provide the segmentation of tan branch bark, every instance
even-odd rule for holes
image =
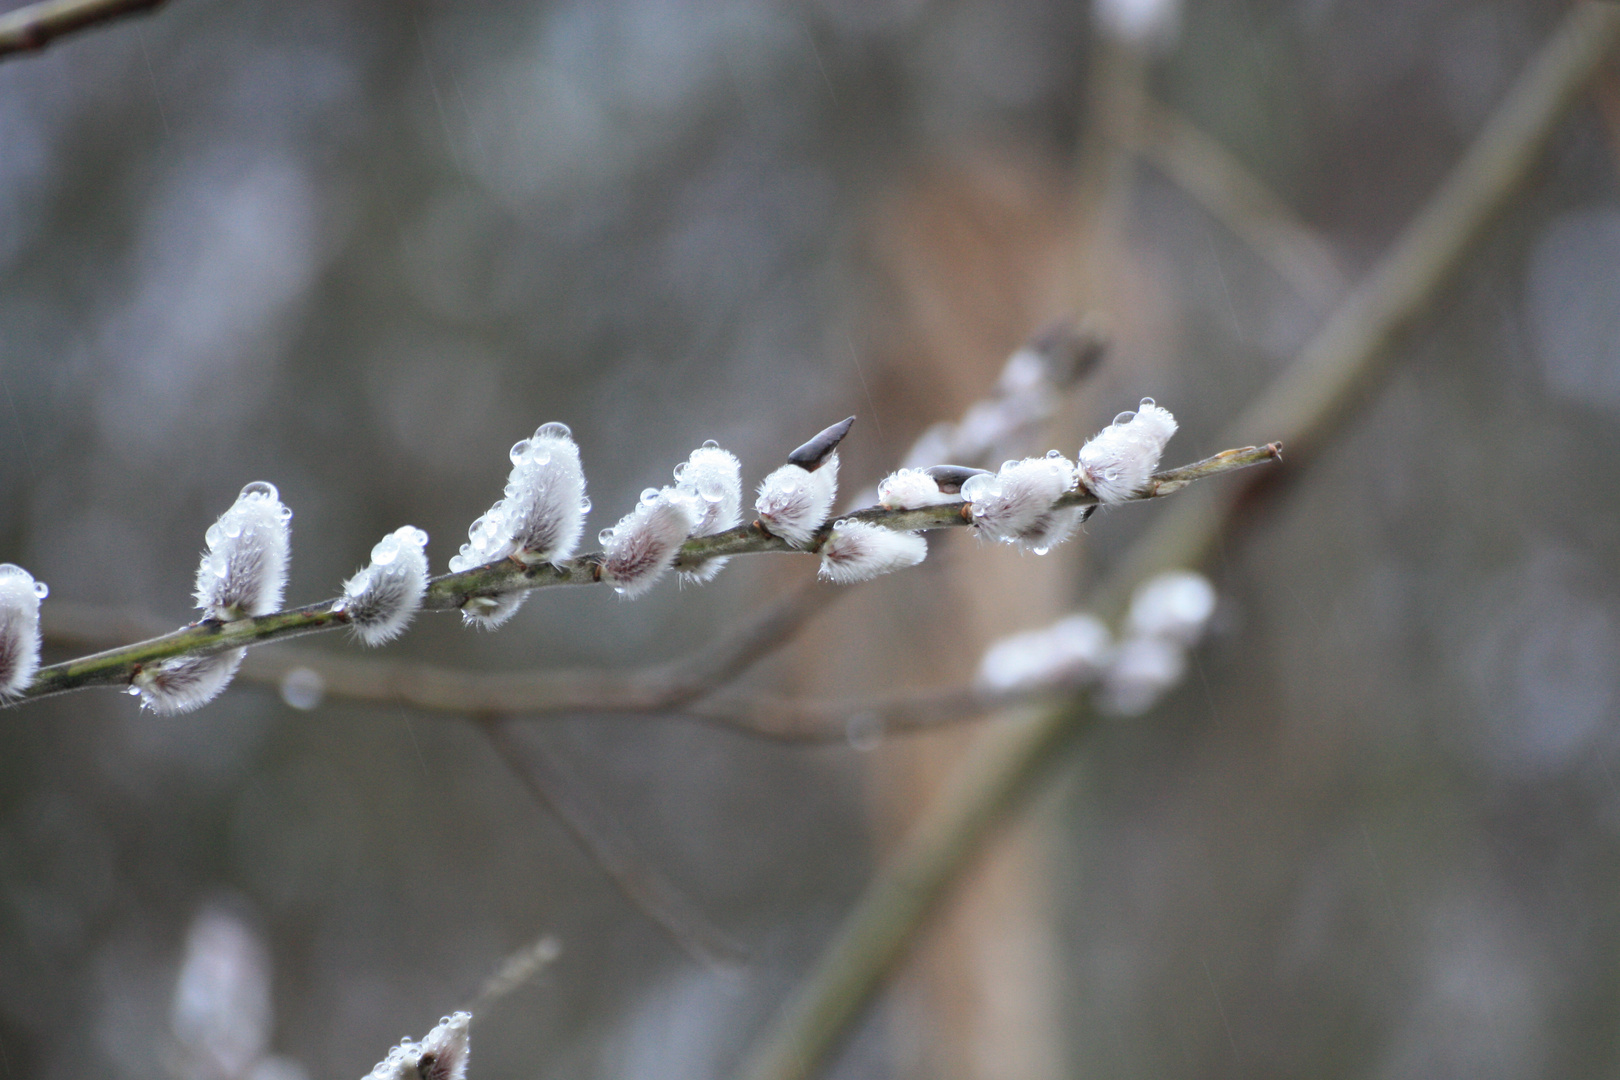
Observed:
[[[53,40],[89,27],[153,9],[161,5],[166,0],[45,0],[0,15],[0,58],[14,54],[41,50]]]

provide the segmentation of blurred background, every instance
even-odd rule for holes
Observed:
[[[750,486],[826,423],[860,414],[842,457],[846,494],[874,485],[925,428],[988,394],[1008,354],[1054,317],[1100,315],[1117,344],[1025,451],[1065,450],[1148,394],[1181,419],[1170,463],[1202,458],[1418,210],[1564,9],[1562,3],[1326,0],[1218,4],[853,0],[811,2],[174,0],[152,16],[108,25],[0,64],[0,552],[52,585],[51,605],[94,605],[182,624],[203,532],[248,480],[272,480],[295,512],[291,604],[332,596],[387,530],[424,527],[438,572],[501,488],[508,446],[547,420],[567,421],[581,444],[598,530],[709,437],[739,454]],[[839,1077],[1614,1076],[1620,1060],[1620,87],[1614,67],[1559,128],[1540,166],[1341,429],[1248,505],[1209,569],[1222,600],[1191,677],[1151,714],[1095,731],[985,861],[829,1071]],[[735,972],[700,964],[622,897],[464,718],[291,694],[243,681],[196,715],[157,719],[114,692],[86,692],[0,713],[0,1077],[358,1078],[396,1041],[473,999],[506,958],[548,935],[557,957],[475,1016],[471,1077],[679,1079],[724,1076],[817,954],[906,825],[947,785],[977,730],[796,748],[676,719],[560,717],[522,728],[648,861],[749,954]],[[1044,560],[941,535],[923,567],[854,590],[746,680],[755,688],[822,698],[968,681],[987,642],[1074,609],[1163,507],[1114,510]],[[493,635],[428,616],[386,655],[469,669],[633,668],[680,657],[814,576],[810,558],[738,558],[714,583],[623,602],[608,590],[549,590]],[[335,635],[301,644],[352,657],[360,646]]]

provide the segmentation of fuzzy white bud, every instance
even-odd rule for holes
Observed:
[[[839,461],[835,451],[814,472],[792,464],[785,465],[770,473],[761,483],[755,505],[760,521],[769,532],[796,547],[804,547],[828,518],[836,496]]]
[[[850,584],[870,579],[921,563],[927,555],[927,542],[919,533],[898,531],[854,519],[845,519],[837,522],[821,549],[820,578],[839,584]]]
[[[1063,619],[1049,627],[1011,635],[991,644],[982,658],[977,677],[978,686],[993,691],[1014,691],[1055,683],[1081,683],[1096,678],[1108,665],[1112,651],[1111,636],[1104,622],[1089,614],[1077,614]]]
[[[1006,462],[997,473],[972,476],[963,483],[961,495],[971,506],[974,529],[983,537],[1009,543],[1018,543],[1043,555],[1051,545],[1067,540],[1084,515],[1084,507],[1054,507],[1056,500],[1072,488],[1074,483],[1074,465],[1055,450],[1046,456]]]
[[[272,613],[280,607],[286,582],[290,547],[289,524],[293,512],[281,503],[276,486],[265,481],[246,484],[235,503],[204,533],[208,551],[203,555],[196,577],[196,600],[206,617],[227,621]]]
[[[469,540],[448,563],[454,573],[509,557],[528,565],[565,562],[576,550],[590,506],[578,447],[567,425],[553,422],[540,426],[531,438],[518,441],[508,453],[513,464],[502,498],[469,527]]]
[[[902,468],[880,481],[877,490],[877,498],[880,505],[891,510],[912,509],[960,501],[960,496],[942,492],[935,478],[922,469]]]
[[[692,452],[687,462],[675,468],[676,490],[695,499],[700,512],[690,536],[707,536],[726,531],[741,523],[742,487],[740,461],[711,439]],[[729,562],[728,557],[716,557],[703,562],[695,568],[681,571],[681,579],[698,583],[710,582]]]
[[[629,598],[639,597],[653,586],[667,571],[702,513],[701,500],[667,486],[663,489],[646,489],[634,510],[611,528],[602,531],[598,538],[603,546],[602,579],[613,584],[617,592]]]
[[[463,1010],[443,1018],[435,1028],[419,1042],[407,1038],[391,1049],[386,1057],[376,1065],[365,1080],[464,1080],[470,1048],[469,1028],[471,1015]]]
[[[428,565],[424,549],[428,538],[423,530],[407,525],[386,536],[373,547],[369,565],[344,582],[342,595],[334,609],[345,613],[358,636],[368,645],[379,645],[395,638],[407,627],[421,606],[428,582]]]
[[[1197,641],[1216,606],[1216,592],[1204,575],[1189,571],[1171,571],[1159,575],[1147,581],[1135,591],[1126,620],[1132,636],[1160,637],[1189,647]]]
[[[34,579],[30,573],[21,567],[10,563],[0,563],[0,698],[20,693],[31,683],[39,665],[41,638],[39,623],[40,602],[48,593],[48,586]]]
[[[1115,503],[1127,501],[1141,491],[1156,469],[1165,446],[1177,429],[1177,422],[1170,412],[1156,405],[1152,398],[1143,398],[1137,411],[1120,413],[1111,424],[1084,445],[1079,452],[1078,463],[1080,482],[1097,496],[1101,503]]]
[[[460,608],[464,625],[473,626],[487,630],[496,629],[512,618],[528,599],[528,590],[518,590],[493,596],[475,596],[468,599]]]
[[[129,692],[140,696],[143,707],[163,716],[192,711],[212,701],[230,684],[246,655],[244,647],[214,654],[181,656],[148,665],[136,674]]]
[[[1138,715],[1146,711],[1182,679],[1186,664],[1186,650],[1178,642],[1158,637],[1136,637],[1127,640],[1119,647],[1101,688],[1099,703],[1105,710],[1121,715]]]

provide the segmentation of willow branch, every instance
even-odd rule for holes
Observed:
[[[1461,162],[1415,221],[1292,365],[1236,424],[1235,436],[1262,428],[1295,444],[1319,445],[1386,364],[1388,346],[1453,276],[1464,254],[1529,173],[1554,127],[1620,39],[1620,5],[1587,2],[1572,9],[1516,82]],[[1029,797],[1050,767],[1095,724],[1095,714],[1080,694],[1069,703],[996,733],[927,812],[854,908],[819,961],[746,1058],[740,1075],[750,1080],[800,1080],[815,1075],[915,940],[919,929],[1003,819]],[[1218,535],[1233,521],[1238,491],[1203,489],[1186,497],[1158,520],[1101,592],[1108,603],[1092,610],[1115,611],[1134,586],[1159,569],[1199,564]]]
[[[95,25],[156,8],[165,0],[45,0],[0,15],[0,57],[18,53],[38,51],[55,39]]]
[[[351,676],[332,680],[355,689],[349,696],[458,711],[531,711],[534,707],[600,710],[609,701],[613,710],[648,707],[648,700],[612,699],[612,687],[599,683],[600,674],[528,673],[505,675],[466,675],[413,665],[392,664],[386,672],[363,661],[330,662],[333,671]],[[90,687],[128,685],[144,665],[182,655],[200,655],[343,628],[349,618],[329,600],[268,615],[227,622],[204,620],[160,637],[42,668],[25,692],[0,706]],[[475,596],[494,596],[527,589],[600,583],[601,553],[590,553],[556,565],[523,566],[509,560],[435,578],[430,584],[422,607],[427,610],[456,610]],[[795,548],[753,524],[685,542],[675,568],[693,568],[714,557],[771,552],[814,555],[833,528],[828,522],[804,549]],[[1280,458],[1281,445],[1273,443],[1227,451],[1191,465],[1156,474],[1137,498],[1145,501],[1173,494],[1191,482]],[[970,525],[962,502],[909,510],[872,507],[842,516],[898,530],[921,531]],[[702,694],[706,684],[699,678],[669,700],[657,699],[658,707]],[[1096,497],[1075,491],[1058,500],[1061,506],[1095,505]],[[747,659],[748,641],[735,641],[739,659]]]

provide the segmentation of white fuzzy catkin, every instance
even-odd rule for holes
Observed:
[[[469,540],[448,563],[453,573],[510,557],[529,566],[544,562],[559,563],[571,557],[576,551],[590,503],[585,494],[585,481],[578,448],[567,425],[553,422],[540,426],[531,438],[516,442],[508,454],[513,464],[502,498],[468,528]]]
[[[760,521],[769,532],[796,547],[804,547],[829,517],[837,490],[838,457],[835,451],[813,472],[792,464],[782,466],[768,475],[761,483],[755,505]]]
[[[246,654],[245,647],[213,654],[180,656],[148,665],[135,675],[130,692],[139,695],[144,708],[161,715],[170,715],[192,711],[212,701],[227,687],[237,672]]]
[[[1157,637],[1135,637],[1122,642],[1104,679],[1099,699],[1099,705],[1107,711],[1120,715],[1132,716],[1144,713],[1182,679],[1186,665],[1186,649],[1176,641]]]
[[[903,532],[853,519],[837,521],[821,549],[820,578],[839,584],[850,584],[867,580],[921,563],[927,555],[927,541],[917,532]]]
[[[915,509],[923,507],[960,501],[960,495],[942,493],[936,480],[922,469],[902,468],[880,481],[877,490],[877,498],[880,505],[891,510]]]
[[[41,643],[39,624],[40,601],[48,594],[48,586],[34,579],[28,571],[12,563],[0,563],[0,697],[16,695],[29,685],[38,669]]]
[[[334,608],[347,614],[352,629],[368,645],[379,645],[395,638],[408,626],[421,606],[428,582],[428,565],[424,548],[429,537],[423,530],[407,525],[386,536],[373,547],[369,565],[343,583],[343,594]]]
[[[470,1048],[470,1013],[459,1011],[446,1017],[419,1042],[407,1038],[391,1049],[386,1057],[362,1080],[464,1080]]]
[[[740,461],[711,439],[692,452],[688,460],[675,468],[676,490],[696,500],[700,514],[690,536],[707,536],[726,531],[741,523],[742,487]],[[728,556],[709,559],[692,569],[681,571],[681,579],[698,583],[710,582],[729,562]]]
[[[974,529],[983,537],[1009,543],[1019,543],[1039,554],[1069,538],[1084,515],[1084,507],[1054,507],[1055,501],[1074,486],[1074,465],[1055,451],[1046,456],[1006,462],[997,473],[972,476],[963,484],[961,495],[971,506]]]
[[[1212,585],[1203,575],[1190,571],[1170,571],[1156,576],[1139,587],[1134,594],[1127,618],[1128,629],[1133,636],[1158,637],[1189,646],[1196,643],[1216,606],[1216,594]]]
[[[645,593],[666,573],[702,513],[701,500],[673,488],[660,489],[645,489],[635,509],[611,528],[603,530],[599,537],[603,545],[602,580],[613,584],[617,593],[633,599]]]
[[[1078,460],[1079,480],[1104,503],[1117,503],[1129,500],[1143,488],[1156,470],[1165,446],[1177,429],[1177,422],[1170,412],[1156,405],[1152,398],[1143,398],[1137,411],[1120,413],[1113,421],[1080,449]]]
[[[1059,682],[1073,684],[1095,679],[1108,665],[1113,651],[1111,635],[1104,622],[1089,614],[1077,614],[1061,619],[1050,627],[1018,633],[998,640],[987,649],[981,661],[976,681],[981,688],[1001,692],[1027,689]]]
[[[208,551],[203,555],[196,577],[196,601],[206,617],[226,621],[267,614],[279,610],[286,582],[290,547],[289,524],[293,512],[281,503],[276,486],[266,482],[247,483],[232,506],[204,533]]]
[[[492,596],[475,596],[466,601],[460,608],[463,624],[489,630],[496,629],[512,618],[529,597],[529,590],[519,590]]]

